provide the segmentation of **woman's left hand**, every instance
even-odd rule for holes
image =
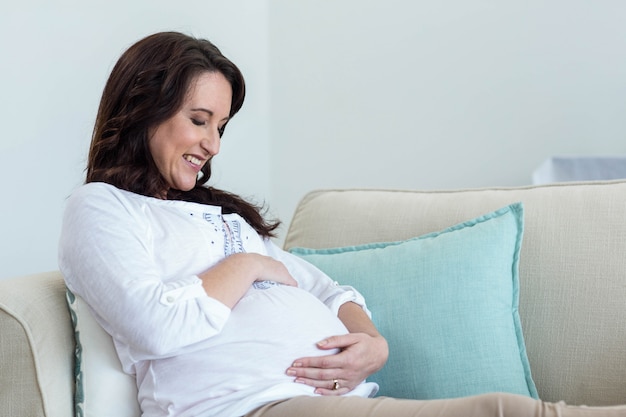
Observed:
[[[350,333],[345,335],[333,336],[319,342],[317,346],[322,350],[339,349],[339,353],[315,357],[308,357],[297,359],[287,371],[288,375],[295,377],[295,382],[306,384],[315,387],[315,393],[323,395],[342,395],[352,390],[374,372],[380,370],[387,360],[388,352],[388,346],[386,340],[380,335],[371,335],[364,333]]]

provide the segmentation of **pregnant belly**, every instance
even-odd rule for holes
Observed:
[[[297,358],[332,354],[337,351],[317,349],[316,342],[330,336],[348,333],[346,327],[324,304],[307,292],[293,287],[269,285],[265,288],[252,288],[233,309],[222,332],[205,343],[205,347],[199,351],[153,363],[153,370],[165,378],[158,378],[166,384],[168,372],[182,373],[190,376],[194,390],[199,390],[208,398],[221,396],[255,387],[269,387],[288,382],[293,384],[293,378],[286,375],[286,370]]]
[[[317,342],[332,335],[345,334],[347,330],[340,320],[319,300],[307,292],[294,287],[282,286],[271,286],[265,289],[252,289],[240,301],[233,310],[220,338],[232,348],[248,356],[246,360],[250,367],[258,366],[270,374],[274,368],[282,378],[286,369],[297,358],[308,356],[328,355],[335,352],[321,350],[315,346]]]

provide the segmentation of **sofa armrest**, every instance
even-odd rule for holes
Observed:
[[[65,299],[65,285],[59,272],[50,272],[22,277],[0,280],[0,416],[31,417],[37,416],[54,417],[73,416],[73,366],[74,340],[70,317]]]

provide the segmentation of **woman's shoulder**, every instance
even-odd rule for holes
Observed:
[[[143,211],[146,209],[160,211],[163,209],[170,210],[199,211],[221,213],[220,207],[180,200],[164,200],[139,194],[118,188],[110,184],[101,182],[92,182],[80,186],[73,192],[68,201],[68,207],[75,206],[79,206],[85,208],[96,208],[99,210],[104,210],[117,208],[129,212]]]
[[[95,195],[102,195],[115,194],[123,191],[110,184],[102,182],[93,182],[79,185],[72,193],[71,197],[79,197]]]
[[[100,203],[107,201],[113,201],[125,203],[128,202],[143,204],[152,200],[159,201],[158,199],[145,196],[129,191],[118,188],[110,184],[102,182],[90,182],[82,185],[76,188],[72,193],[69,200],[88,201],[97,201]]]
[[[137,210],[142,204],[141,200],[147,198],[131,192],[120,189],[110,184],[101,182],[92,182],[80,186],[75,189],[67,200],[66,210],[71,212],[98,211],[98,212],[122,210],[127,212]]]

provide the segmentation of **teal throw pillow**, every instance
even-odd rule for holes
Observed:
[[[527,358],[518,310],[519,291],[518,268],[523,232],[523,205],[517,203],[441,231],[399,242],[377,243],[330,249],[293,248],[291,252],[312,263],[340,283],[353,286],[364,295],[376,326],[388,341],[390,350],[389,360],[383,369],[369,378],[380,385],[379,395],[401,398],[426,399],[449,398],[492,392],[508,392],[538,398]]]

